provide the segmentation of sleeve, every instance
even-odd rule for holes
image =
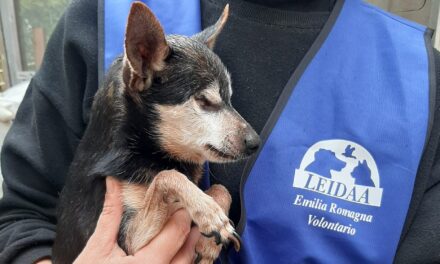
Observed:
[[[55,234],[56,217],[55,212],[59,193],[63,187],[68,168],[80,139],[86,126],[91,103],[98,86],[98,6],[97,1],[85,0],[74,0],[69,6],[58,24],[48,44],[42,66],[31,82],[12,126],[5,139],[1,157],[2,172],[4,180],[3,187],[4,196],[0,201],[0,263],[32,263],[40,259],[51,255],[51,247]]]
[[[424,190],[423,195],[420,199],[420,203],[414,212],[414,218],[410,225],[406,234],[401,242],[394,262],[400,264],[436,263],[440,263],[440,107],[440,52],[434,49],[434,56],[436,87],[436,92],[434,116],[434,120],[431,132],[431,144],[427,146],[428,151],[432,149],[433,154],[432,166],[429,170],[429,174],[427,179],[423,186]]]

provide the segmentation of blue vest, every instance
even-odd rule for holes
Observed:
[[[237,263],[392,263],[408,209],[419,164],[430,129],[433,85],[430,81],[432,66],[430,39],[426,28],[382,11],[359,0],[338,0],[323,29],[287,84],[261,134],[264,143],[258,154],[247,162],[242,181],[242,218],[237,228],[242,235],[243,243],[240,253],[229,252],[229,262]],[[190,35],[200,31],[200,9],[198,0],[162,1],[144,1],[155,12],[168,34],[172,33]],[[105,69],[123,49],[123,38],[130,0],[105,1],[104,36]]]

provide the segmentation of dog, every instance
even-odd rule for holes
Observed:
[[[331,171],[332,170],[336,171],[340,171],[346,166],[345,162],[337,158],[335,153],[333,151],[325,149],[320,149],[314,153],[314,161],[305,168],[306,172],[307,171],[313,172],[319,175],[330,179],[332,178]]]
[[[52,257],[54,263],[72,263],[82,250],[94,230],[103,205],[105,190],[105,176],[115,177],[123,183],[123,201],[124,211],[117,243],[129,254],[133,254],[158,234],[171,214],[180,208],[185,208],[203,235],[196,246],[197,262],[211,263],[217,258],[222,246],[232,242],[237,251],[240,247],[239,237],[227,216],[231,200],[229,193],[222,185],[214,185],[205,193],[196,186],[203,175],[203,165],[206,161],[224,163],[246,158],[257,151],[261,140],[255,131],[232,106],[230,100],[232,92],[230,75],[221,61],[212,51],[216,40],[226,22],[229,10],[227,5],[217,23],[193,36],[165,35],[160,23],[148,7],[139,2],[134,2],[130,11],[125,34],[124,53],[113,62],[106,76],[104,83],[95,96],[88,125],[70,167],[65,186],[60,195],[57,217],[58,222]]]

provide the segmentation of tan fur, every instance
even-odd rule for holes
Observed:
[[[125,206],[136,211],[135,215],[125,227],[126,242],[126,247],[129,254],[133,254],[148,243],[151,239],[155,237],[165,224],[171,213],[179,208],[178,206],[171,212],[168,203],[163,199],[166,197],[161,197],[162,192],[155,190],[157,189],[154,180],[151,186],[143,186],[125,183],[123,189],[123,200]]]
[[[126,226],[126,245],[129,254],[132,254],[144,246],[160,232],[170,215],[180,208],[185,208],[193,221],[197,224],[200,232],[207,234],[216,231],[220,233],[222,241],[226,242],[230,239],[234,240],[233,237],[234,228],[230,225],[229,220],[225,213],[229,208],[231,199],[225,188],[217,186],[212,189],[211,194],[218,200],[219,204],[211,197],[204,193],[184,175],[174,170],[160,172],[154,179],[149,186],[144,186],[126,183],[123,186],[123,199],[125,207],[136,210],[135,214],[129,221]],[[200,254],[212,254],[217,251],[217,244],[214,248],[208,240],[202,240],[205,242],[200,242]]]
[[[156,105],[155,107],[160,117],[157,129],[160,136],[161,147],[177,159],[202,164],[207,160],[219,162],[229,162],[231,159],[220,157],[206,148],[208,144],[232,156],[236,159],[243,151],[244,146],[243,142],[246,131],[248,125],[240,115],[234,110],[223,109],[219,111],[208,113],[201,109],[194,98],[191,98],[184,103],[179,105]],[[212,87],[204,90],[204,95],[213,100],[222,100],[217,90],[213,84]]]
[[[223,101],[220,95],[220,90],[219,85],[217,81],[215,81],[205,89],[202,93],[212,104],[221,104]]]
[[[181,160],[190,161],[197,163],[202,164],[206,159],[198,146],[192,144],[192,141],[201,139],[205,137],[206,129],[200,120],[195,108],[195,103],[192,98],[183,104],[179,105],[157,105],[156,109],[160,116],[160,120],[158,127],[161,136],[160,140],[163,148],[174,157]]]
[[[235,111],[222,111],[224,112],[221,120],[218,121],[220,125],[223,129],[224,139],[223,139],[225,147],[229,150],[230,153],[241,153],[244,146],[243,143],[245,132],[247,128],[248,124],[244,120],[239,114],[239,113]]]

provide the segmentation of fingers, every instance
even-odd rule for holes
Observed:
[[[94,232],[89,241],[100,243],[102,247],[103,246],[108,245],[112,250],[116,242],[122,215],[123,209],[121,198],[121,184],[117,180],[112,177],[106,177],[106,191],[105,198],[102,211],[99,217],[96,228]]]
[[[151,242],[135,254],[135,257],[140,260],[147,260],[151,263],[169,263],[179,251],[186,240],[190,232],[191,220],[188,213],[182,209],[174,213],[160,232]]]
[[[195,247],[200,238],[201,235],[197,227],[193,227],[190,233],[188,238],[177,254],[175,256],[171,262],[171,264],[184,264],[193,263],[195,256]]]

